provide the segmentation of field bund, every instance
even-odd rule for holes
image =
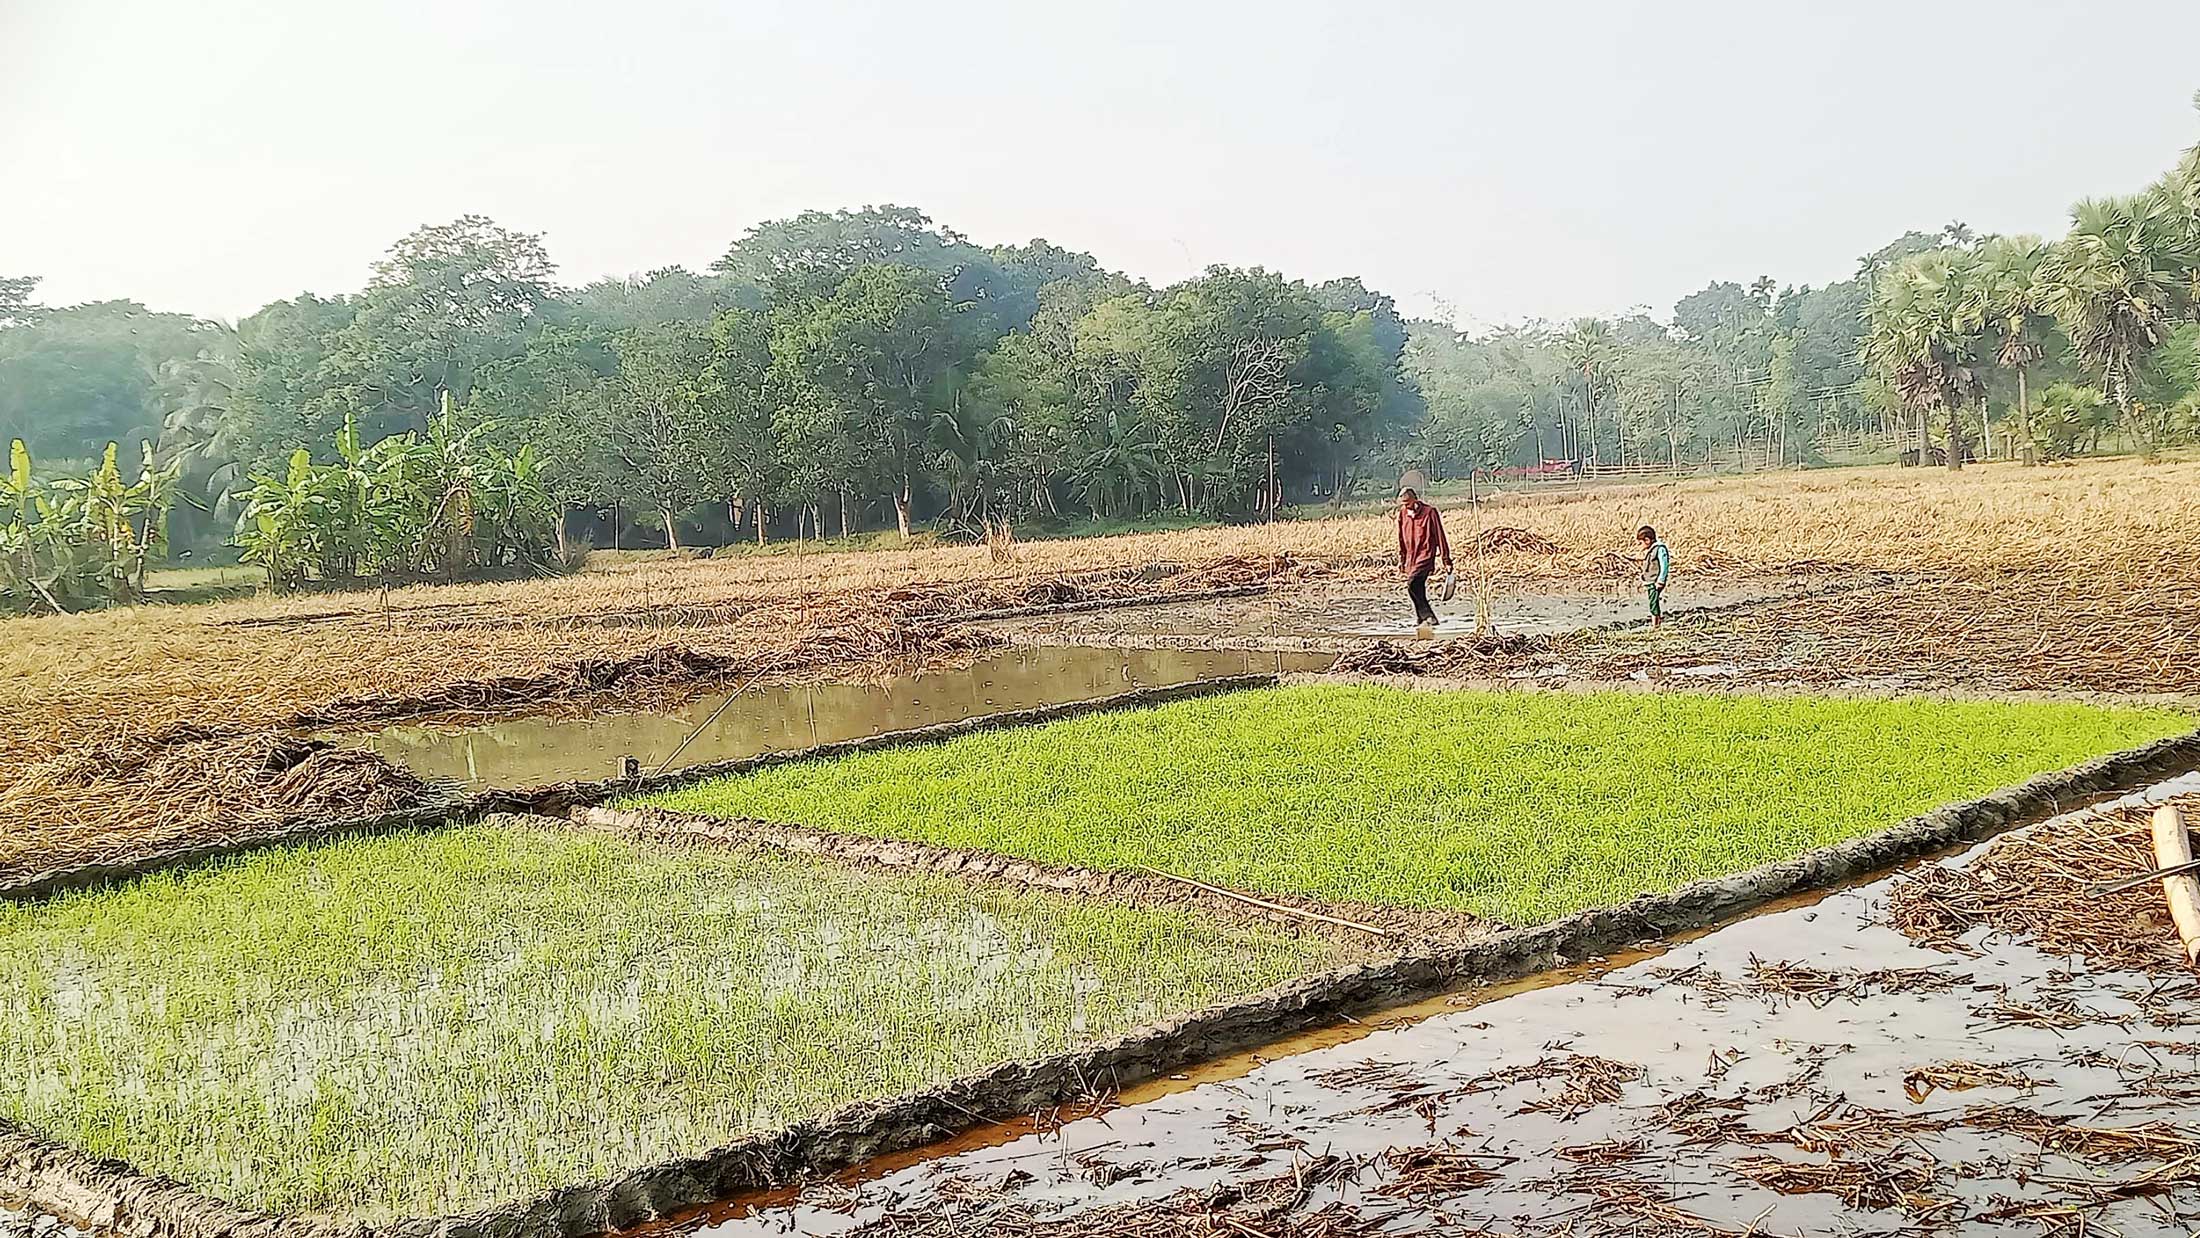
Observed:
[[[263,849],[71,893],[0,904],[0,1192],[125,1228],[209,1238],[247,1226],[291,1233],[589,1234],[1182,1068],[1186,1063],[1453,984],[1513,976],[1718,919],[1793,891],[1847,879],[2200,761],[2189,718],[2165,711],[2034,703],[1449,693],[1324,686],[1257,690],[765,768],[656,799],[718,816],[643,839],[515,818]],[[1489,906],[1533,927],[1460,936],[1373,933],[1245,908],[1237,895],[1156,896],[1189,875],[1303,909],[1389,906],[1457,918]],[[871,786],[909,806],[890,829],[858,813]],[[747,828],[740,811],[832,829]],[[737,796],[788,796],[769,814]],[[945,828],[992,829],[981,847]]]

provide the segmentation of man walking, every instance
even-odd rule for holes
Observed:
[[[1453,566],[1452,556],[1439,514],[1433,507],[1422,502],[1411,485],[1400,488],[1398,515],[1398,540],[1401,570],[1408,582],[1408,593],[1414,607],[1418,627],[1424,631],[1431,631],[1438,619],[1427,597],[1427,584],[1439,558],[1447,571]]]

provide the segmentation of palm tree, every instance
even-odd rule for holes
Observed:
[[[2184,302],[2185,313],[2200,318],[2200,145],[2187,150],[2178,164],[2148,191],[2167,200],[2175,229],[2173,241],[2185,260],[2187,277]],[[2196,96],[2196,106],[2200,106],[2200,96]]]
[[[2178,203],[2157,190],[2132,197],[2082,201],[2074,210],[2074,226],[2068,237],[2050,251],[2038,272],[2045,305],[2053,312],[2080,358],[2100,373],[2123,421],[2150,454],[2157,447],[2136,409],[2137,385],[2144,360],[2165,338],[2190,301],[2195,257],[2180,225]]]
[[[1960,311],[1960,324],[1966,331],[1984,331],[1992,343],[1996,364],[2015,375],[2018,391],[2019,437],[2028,464],[2037,461],[2031,447],[2029,371],[2044,355],[2055,324],[2043,304],[2037,272],[2048,251],[2037,236],[1995,236],[1981,245]]]
[[[1582,376],[1588,440],[1586,453],[1591,464],[1596,461],[1598,394],[1612,383],[1618,349],[1603,320],[1585,317],[1576,321],[1562,341],[1562,351],[1569,365]]]
[[[1919,419],[1921,430],[1930,411],[1944,411],[1947,425],[1947,465],[1952,471],[1961,469],[1964,453],[1960,415],[1965,405],[1983,397],[1985,387],[1978,373],[1979,336],[1963,326],[1962,312],[1976,260],[1968,251],[1939,250],[1906,258],[1883,273],[1874,288],[1869,307],[1869,326],[1863,352],[1866,363],[1878,371]]]

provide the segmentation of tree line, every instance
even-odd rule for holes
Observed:
[[[91,324],[137,351],[112,350],[99,400],[0,367],[12,395],[0,409],[0,433],[24,437],[43,455],[65,455],[158,419],[151,435],[203,510],[232,520],[297,450],[325,462],[348,432],[369,445],[399,434],[427,435],[446,400],[465,423],[510,453],[532,444],[558,510],[607,509],[648,517],[661,540],[838,531],[930,520],[966,527],[1031,518],[1134,517],[1165,510],[1226,518],[1274,508],[1285,494],[1341,484],[1382,436],[1407,433],[1421,409],[1401,366],[1406,330],[1391,300],[1351,279],[1310,286],[1261,269],[1220,269],[1160,290],[1102,270],[1092,257],[1044,243],[984,249],[909,208],[806,213],[751,229],[706,274],[673,268],[563,291],[539,239],[473,216],[415,232],[394,245],[359,295],[280,300],[240,322],[235,332],[122,303],[38,312],[24,280],[3,340],[15,355],[45,359],[76,346]]]
[[[1169,287],[1148,286],[1046,241],[986,248],[906,206],[802,214],[752,227],[703,273],[676,267],[565,289],[540,238],[472,215],[400,238],[358,293],[279,300],[230,327],[121,301],[46,308],[31,277],[0,279],[0,431],[57,468],[86,470],[110,441],[150,440],[149,474],[173,475],[180,540],[249,542],[290,482],[366,487],[354,453],[410,435],[375,458],[423,460],[433,443],[464,440],[481,458],[450,476],[525,474],[561,548],[578,512],[595,536],[645,525],[660,545],[936,524],[957,528],[1173,513],[1243,519],[1415,466],[1441,477],[1509,466],[1815,462],[1831,444],[1869,436],[1957,466],[1977,447],[2041,458],[2119,442],[2152,450],[2194,435],[2200,383],[2200,171],[2192,153],[2140,195],[2080,203],[2066,238],[1980,237],[1962,224],[1906,234],[1860,259],[1853,277],[1820,287],[1714,281],[1657,321],[1648,312],[1467,333],[1402,317],[1391,298],[1352,277],[1311,284],[1257,268],[1218,268]],[[380,560],[448,570],[420,527],[362,558],[344,542],[273,552],[293,573]],[[470,562],[511,561],[513,549],[487,547]]]

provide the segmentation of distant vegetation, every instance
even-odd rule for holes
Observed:
[[[21,437],[40,459],[96,461],[109,441],[150,440],[155,470],[175,470],[177,539],[202,546],[231,539],[255,489],[302,448],[325,465],[348,424],[366,449],[394,435],[428,436],[449,400],[450,429],[508,453],[534,445],[557,530],[581,539],[660,545],[906,528],[1178,518],[1244,518],[1419,466],[1440,479],[1553,459],[1586,466],[1805,463],[1862,449],[1960,464],[1974,453],[2048,459],[2111,445],[2153,452],[2200,435],[2200,155],[2190,154],[2140,195],[2080,203],[2067,238],[1978,236],[1962,223],[1904,235],[1861,259],[1853,278],[1818,288],[1718,281],[1674,305],[1669,324],[1642,314],[1463,335],[1442,324],[1403,320],[1391,298],[1351,277],[1310,285],[1265,270],[1224,268],[1156,289],[1045,241],[985,248],[903,206],[802,214],[750,228],[703,274],[676,268],[565,289],[540,239],[473,215],[400,238],[359,293],[276,301],[231,328],[122,301],[45,308],[33,277],[0,278],[0,438]]]

